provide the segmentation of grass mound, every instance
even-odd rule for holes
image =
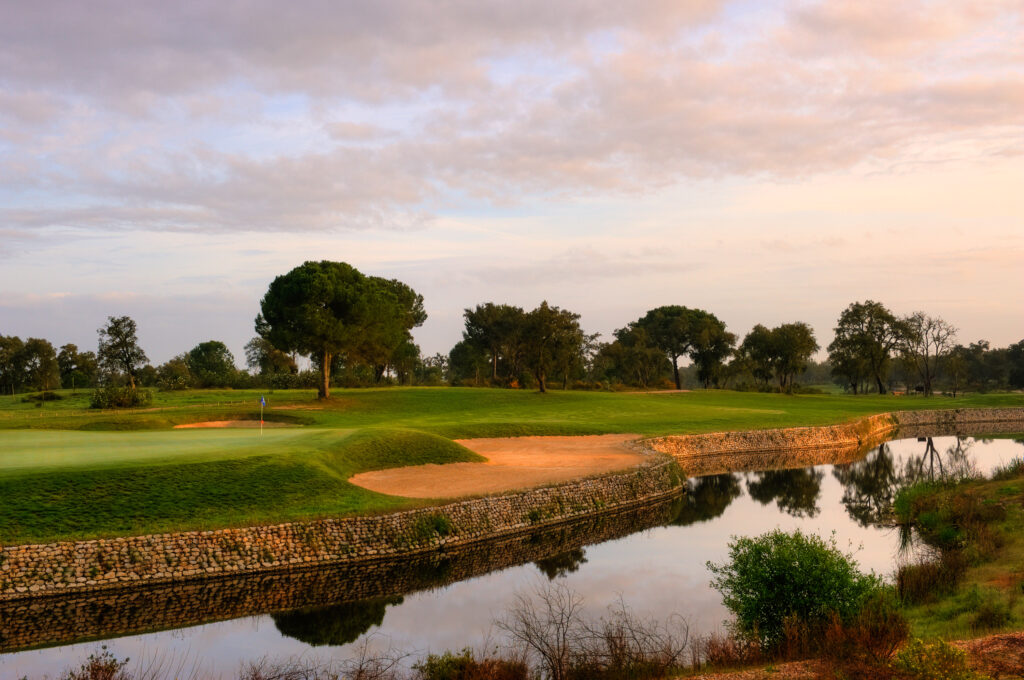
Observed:
[[[393,428],[369,428],[352,434],[344,440],[344,445],[338,452],[348,464],[358,466],[360,471],[366,471],[434,463],[438,464],[460,462],[484,462],[486,458],[451,440],[434,434],[413,430]]]

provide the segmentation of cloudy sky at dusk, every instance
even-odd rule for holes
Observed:
[[[963,343],[983,338],[1002,346],[1024,338],[1024,1],[739,2],[655,0],[619,4],[584,0],[316,2],[31,2],[0,0],[0,332],[95,347],[97,329],[108,315],[133,315],[150,358],[157,364],[207,339],[223,339],[240,359],[268,282],[308,259],[344,260],[369,274],[401,279],[424,295],[430,319],[415,335],[425,353],[445,352],[461,337],[461,309],[489,300],[533,307],[542,300],[580,312],[585,329],[606,335],[656,305],[679,304],[711,310],[741,336],[756,323],[810,322],[825,346],[839,312],[853,300],[877,299],[901,314],[923,309],[959,326]]]

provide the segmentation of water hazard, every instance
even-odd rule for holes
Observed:
[[[560,579],[583,597],[590,611],[597,615],[620,598],[638,613],[663,618],[676,613],[687,618],[694,633],[718,630],[727,616],[717,592],[710,588],[706,561],[724,561],[730,535],[756,535],[777,527],[834,536],[841,548],[855,551],[861,566],[887,576],[893,573],[900,549],[900,533],[886,523],[888,506],[898,486],[918,479],[989,471],[1024,453],[1024,435],[999,435],[995,438],[943,437],[901,439],[872,448],[862,459],[846,464],[729,473],[690,479],[686,496],[638,510],[478,546],[458,553],[424,556],[393,563],[197,583],[99,595],[1,604],[0,614],[0,677],[53,676],[97,650],[99,638],[119,657],[188,659],[210,675],[233,676],[243,662],[266,656],[344,657],[365,640],[423,654],[480,645],[517,594],[549,579]]]

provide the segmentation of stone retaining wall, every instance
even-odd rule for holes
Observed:
[[[943,434],[970,433],[972,429],[983,428],[995,423],[1017,425],[1024,431],[1024,408],[979,408],[938,410],[900,411],[864,417],[855,421],[830,426],[787,428],[658,437],[642,441],[647,448],[673,456],[689,476],[713,474],[721,468],[736,470],[737,457],[759,461],[767,454],[784,454],[784,466],[790,467],[849,461],[857,457],[867,448],[886,440],[902,429],[920,431],[924,428],[939,429]]]
[[[436,550],[443,547],[464,545],[638,504],[680,493],[681,481],[676,463],[670,458],[652,455],[650,462],[630,470],[555,486],[378,516],[342,518],[264,526],[33,545],[7,546],[0,549],[0,600],[4,600],[116,588],[127,584],[156,583],[371,560]]]
[[[583,555],[583,546],[603,542],[669,523],[676,515],[679,497],[672,496],[633,508],[626,508],[471,545],[379,560],[343,563],[298,569],[78,593],[52,597],[0,601],[0,654],[36,647],[177,628],[250,616],[399,596],[443,586],[477,576],[577,550]]]

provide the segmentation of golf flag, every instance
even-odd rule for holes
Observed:
[[[263,410],[266,404],[265,398],[262,394],[259,401],[261,410],[260,411],[260,435],[262,435],[263,427],[264,423],[263,416]]]

